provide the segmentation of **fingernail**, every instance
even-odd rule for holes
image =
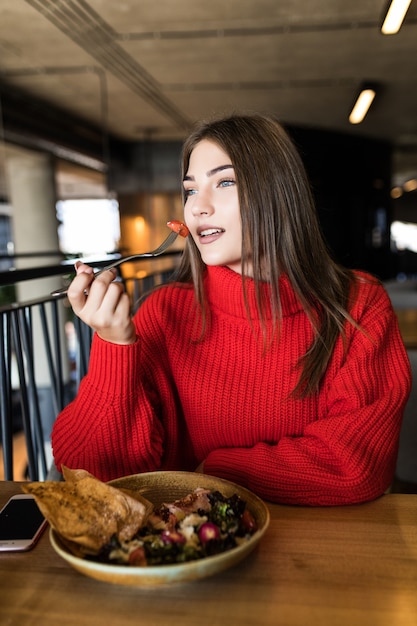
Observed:
[[[93,268],[89,266],[85,266],[87,267],[79,273],[91,274],[95,273],[94,272]],[[79,272],[79,267],[83,265],[82,261],[78,260],[74,263],[74,268],[75,268],[77,275]]]

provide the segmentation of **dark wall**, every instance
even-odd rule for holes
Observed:
[[[392,149],[390,144],[370,139],[306,128],[289,128],[287,128],[299,149],[309,175],[318,210],[323,232],[335,257],[349,267],[365,269],[384,279],[394,275],[395,265],[390,250],[391,199],[390,194],[392,158]]]
[[[171,192],[180,193],[181,187],[180,175],[181,176],[180,158],[182,143],[178,142],[151,142],[145,141],[132,143],[113,141],[110,146],[111,157],[108,184],[111,189],[120,194],[127,194],[149,192]]]
[[[61,158],[101,172],[106,171],[108,156],[108,146],[109,138],[100,127],[96,126],[30,95],[0,81],[0,107],[5,141],[26,148],[48,152]]]

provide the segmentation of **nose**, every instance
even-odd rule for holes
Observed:
[[[212,215],[214,212],[214,207],[210,193],[208,191],[200,189],[192,198],[192,212],[194,216],[205,215]]]

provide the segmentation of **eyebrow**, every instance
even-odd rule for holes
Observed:
[[[233,165],[229,164],[224,164],[226,165],[221,165],[206,172],[206,177],[210,177],[219,172],[228,169],[233,169]],[[186,175],[185,177],[184,175],[184,181],[194,181],[195,177],[190,175]]]

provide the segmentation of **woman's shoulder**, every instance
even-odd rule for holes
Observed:
[[[391,308],[392,307],[390,298],[381,280],[371,273],[361,270],[355,270],[352,272],[353,280],[353,299],[356,305],[371,306]]]
[[[382,281],[377,277],[369,272],[364,270],[354,269],[356,270],[352,270],[353,281],[359,288],[379,291],[381,289],[385,292]]]

